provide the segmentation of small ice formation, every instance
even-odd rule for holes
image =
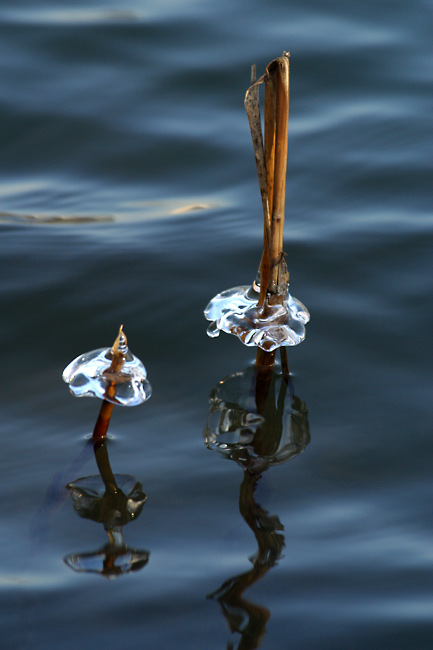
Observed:
[[[63,379],[69,386],[71,393],[77,397],[89,396],[94,397],[125,406],[133,406],[141,404],[150,398],[152,393],[152,387],[147,378],[147,372],[142,362],[129,350],[126,337],[121,326],[118,336],[112,348],[101,348],[82,354],[72,361],[64,370],[62,375]]]
[[[262,309],[258,307],[260,288],[260,275],[251,286],[239,286],[219,293],[211,300],[204,312],[205,318],[211,322],[206,333],[211,337],[217,337],[221,331],[235,335],[247,346],[255,346],[269,352],[283,346],[293,346],[302,342],[306,336],[305,325],[310,321],[310,315],[306,307],[298,300],[290,295],[288,282],[285,286],[283,293],[269,297]]]

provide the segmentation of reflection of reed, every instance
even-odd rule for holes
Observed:
[[[240,489],[239,502],[240,513],[256,538],[258,549],[252,560],[253,568],[249,571],[226,580],[221,587],[208,596],[219,601],[231,632],[241,634],[238,650],[252,650],[260,646],[270,614],[266,607],[246,600],[243,595],[244,591],[265,575],[281,556],[284,545],[283,527],[278,517],[270,515],[255,501],[254,493],[263,473],[272,465],[286,462],[301,452],[310,441],[307,410],[304,402],[294,395],[293,385],[289,376],[286,356],[282,354],[282,372],[277,371],[274,365],[275,354],[259,352],[255,366],[229,376],[218,384],[211,392],[209,420],[204,432],[205,443],[210,448],[220,452],[243,467],[244,475]]]
[[[94,453],[100,474],[79,479],[67,485],[73,501],[75,509],[81,517],[103,524],[108,536],[108,543],[94,552],[67,555],[64,560],[69,567],[78,572],[97,573],[105,577],[110,578],[141,569],[148,562],[149,552],[131,549],[124,543],[122,530],[125,525],[138,517],[147,498],[140,483],[133,476],[113,474],[109,459],[106,439],[94,442]]]
[[[248,525],[254,533],[258,546],[258,551],[252,559],[253,567],[250,571],[231,578],[225,581],[218,590],[208,596],[219,601],[231,632],[242,634],[238,649],[243,650],[258,648],[265,633],[265,626],[271,614],[266,607],[249,601],[243,597],[243,592],[266,574],[279,558],[284,547],[284,537],[279,531],[284,529],[277,516],[271,516],[257,504],[254,498],[254,492],[260,476],[245,469],[244,477],[240,490],[239,502],[240,512]]]
[[[204,439],[207,446],[222,453],[246,468],[262,471],[269,466],[286,462],[303,450],[310,441],[307,410],[304,402],[294,395],[294,388],[287,370],[287,362],[283,363],[281,373],[274,365],[275,355],[271,353],[261,353],[266,355],[265,360],[259,355],[256,364],[243,371],[230,375],[217,384],[210,394],[209,418],[204,431]]]

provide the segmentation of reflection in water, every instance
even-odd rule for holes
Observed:
[[[258,547],[257,553],[251,559],[253,568],[249,571],[226,580],[219,589],[208,596],[219,601],[231,632],[241,634],[238,650],[252,650],[260,646],[270,614],[266,607],[250,602],[243,597],[243,592],[268,572],[280,557],[284,546],[283,526],[277,516],[271,515],[255,501],[254,493],[262,475],[271,465],[284,463],[303,451],[310,441],[307,411],[305,403],[294,395],[294,389],[286,365],[286,357],[282,355],[283,371],[277,371],[273,364],[274,356],[263,363],[264,357],[259,354],[256,365],[226,377],[211,391],[209,419],[204,432],[205,444],[210,448],[218,451],[242,466],[245,474],[240,488],[239,503],[240,513],[255,535]]]
[[[2,212],[0,214],[0,222],[18,222],[23,221],[38,224],[64,224],[68,225],[75,224],[81,225],[91,223],[100,223],[113,222],[114,218],[107,215],[97,215],[93,216],[83,215],[79,215],[39,214],[35,213],[31,214],[12,212]]]
[[[265,626],[271,614],[266,607],[249,601],[243,597],[243,592],[267,573],[280,557],[284,546],[284,536],[278,531],[282,531],[283,527],[277,516],[272,516],[254,501],[254,491],[261,476],[245,469],[244,477],[240,490],[239,502],[240,512],[248,525],[254,533],[258,546],[257,553],[251,559],[253,568],[249,571],[226,580],[219,589],[208,596],[219,601],[231,632],[240,634],[241,638],[238,648],[258,648],[265,633]]]
[[[78,479],[68,485],[75,509],[81,517],[103,524],[108,536],[108,543],[96,551],[87,553],[71,554],[64,558],[65,563],[75,571],[100,574],[110,579],[140,569],[148,563],[149,552],[129,548],[123,541],[122,528],[127,524],[139,516],[147,498],[140,483],[133,477],[126,475],[114,475],[110,465],[106,440],[94,442],[94,452],[100,474]]]
[[[204,431],[205,444],[234,460],[245,468],[260,472],[272,465],[279,464],[287,461],[302,451],[310,441],[306,404],[294,394],[294,388],[289,374],[283,370],[278,371],[274,366],[256,364],[251,366],[242,372],[232,374],[224,379],[211,391],[209,399],[210,404],[208,422]]]

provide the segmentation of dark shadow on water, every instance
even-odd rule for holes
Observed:
[[[305,403],[294,394],[294,388],[288,372],[277,368],[271,364],[260,366],[256,364],[241,372],[230,375],[220,382],[210,393],[209,419],[204,431],[205,446],[221,453],[241,466],[243,470],[243,480],[240,487],[239,508],[241,515],[254,534],[258,547],[256,554],[250,558],[252,569],[228,579],[208,597],[219,602],[231,633],[240,635],[238,650],[253,650],[259,647],[266,632],[266,625],[271,615],[270,611],[263,605],[249,601],[243,595],[245,591],[265,575],[278,562],[285,545],[284,528],[278,517],[263,509],[255,500],[255,491],[264,472],[274,465],[287,462],[303,451],[310,441],[307,409]],[[235,647],[231,640],[226,647],[230,650]]]

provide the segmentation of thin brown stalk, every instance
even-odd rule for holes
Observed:
[[[101,407],[94,429],[92,437],[94,441],[103,439],[106,437],[111,418],[112,413],[114,406],[114,404],[104,399],[102,403]]]
[[[264,233],[263,254],[260,266],[261,280],[261,288],[259,302],[262,307],[265,301],[270,269],[269,252],[269,246],[271,234],[271,229],[266,164],[263,143],[263,137],[261,123],[259,93],[259,85],[265,81],[265,76],[263,76],[256,82],[256,66],[253,64],[251,74],[251,87],[247,90],[244,102],[249,122],[255,157],[260,189],[264,219]]]
[[[111,366],[104,372],[109,373],[113,373],[120,372],[123,366],[125,361],[125,357],[119,350],[120,339],[123,334],[125,345],[127,341],[125,333],[123,331],[123,325],[121,325],[119,329],[118,335],[115,340],[111,349],[112,357]]]
[[[255,65],[252,70],[252,84],[245,95],[245,105],[250,126],[261,194],[264,219],[264,232],[263,253],[260,266],[261,288],[258,304],[258,309],[266,309],[268,294],[280,294],[280,266],[283,255],[283,238],[288,139],[289,85],[289,55],[285,52],[282,56],[269,63],[264,76],[255,82]],[[261,125],[259,95],[259,84],[265,82],[264,123],[264,145]]]
[[[275,81],[272,73],[274,61],[267,68],[265,91],[264,126],[265,157],[267,186],[268,202],[271,225],[271,234],[272,232],[272,216],[274,195],[275,155],[276,121],[276,106]]]
[[[107,490],[113,493],[117,492],[118,489],[114,475],[112,471],[109,459],[106,440],[97,440],[94,444],[94,452],[97,465],[101,475],[101,477]]]
[[[257,349],[255,368],[255,395],[257,411],[262,415],[267,400],[273,372],[276,354],[276,351],[270,352],[265,351],[258,347]]]
[[[281,347],[280,350],[281,365],[282,371],[283,376],[286,382],[288,382],[290,378],[290,371],[288,362],[287,353],[286,347]]]
[[[288,141],[289,89],[289,57],[285,55],[270,63],[267,68],[266,79],[267,77],[265,96],[265,156],[267,175],[268,196],[271,224],[270,250],[269,254],[271,263],[271,282],[269,287],[270,293],[278,293],[279,281],[279,266],[283,253],[283,238]]]
[[[255,64],[251,72],[252,84],[246,93],[244,102],[249,122],[258,176],[261,195],[263,212],[265,221],[270,224],[269,215],[267,189],[265,159],[264,161],[263,138],[261,124],[259,96],[259,85],[264,81],[264,76],[255,82]]]
[[[101,440],[106,437],[114,405],[110,400],[114,398],[116,393],[114,380],[111,380],[105,394],[108,399],[104,399],[95,425],[92,438],[95,440]],[[118,335],[111,349],[112,359],[110,366],[104,373],[108,376],[113,375],[120,372],[125,362],[125,357],[119,350],[120,339],[123,333],[126,343],[126,337],[123,331],[123,325],[121,325],[119,329]]]

